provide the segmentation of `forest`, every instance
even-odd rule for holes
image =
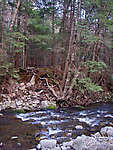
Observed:
[[[0,27],[1,31],[0,38],[0,96],[0,101],[4,100],[4,94],[8,95],[6,99],[10,96],[11,100],[17,98],[17,95],[21,97],[25,96],[25,90],[29,93],[30,89],[33,92],[38,93],[40,100],[56,101],[57,107],[64,107],[80,105],[81,106],[86,106],[92,103],[101,102],[109,100],[112,100],[113,84],[113,47],[112,43],[113,33],[113,0],[0,0]],[[21,87],[18,91],[13,87],[17,85]],[[26,90],[24,86],[27,86]]]

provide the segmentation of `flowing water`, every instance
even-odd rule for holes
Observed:
[[[70,141],[73,137],[73,139],[77,137],[79,135],[85,134],[86,135],[90,135],[100,130],[100,128],[105,126],[108,125],[113,126],[113,102],[108,102],[110,103],[100,103],[91,105],[91,106],[84,109],[76,108],[67,108],[56,110],[42,110],[30,112],[23,114],[15,114],[8,111],[1,112],[5,115],[0,120],[0,131],[1,129],[0,136],[0,141],[2,144],[1,148],[5,150],[7,150],[7,145],[11,147],[11,150],[16,149],[23,150],[21,149],[26,150],[35,147],[41,139],[49,139],[53,138],[57,139],[58,143],[63,143],[61,142]]]

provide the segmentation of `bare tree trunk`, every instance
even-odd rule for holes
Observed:
[[[12,28],[14,24],[17,13],[21,2],[21,0],[18,0],[18,2],[13,16],[12,21],[10,26],[9,31],[12,31]]]
[[[66,23],[67,25],[66,18],[66,14],[68,13],[68,9],[70,5],[71,1],[72,0],[69,0],[68,4],[67,2],[67,7],[66,4],[66,0],[64,0],[64,8],[62,9],[64,9],[63,13],[62,24],[62,28],[61,26],[62,30],[63,37],[62,50],[62,57],[61,68],[63,71],[65,67],[65,63],[66,59],[65,60],[66,56]]]
[[[70,57],[71,53],[71,49],[73,34],[74,26],[74,22],[75,17],[74,19],[75,9],[75,0],[73,2],[73,16],[72,20],[74,20],[72,22],[71,31],[69,42],[69,45],[67,57],[66,61],[65,66],[63,77],[62,82],[62,90],[64,88],[67,74],[68,70]]]
[[[53,6],[52,19],[52,49],[51,60],[51,64],[54,68],[56,65],[56,57],[55,46],[55,42],[54,44],[55,40],[54,42],[55,38],[54,35],[55,37],[55,27],[54,23],[55,19],[55,11],[54,13],[55,9],[55,0],[52,0]]]
[[[81,13],[81,0],[78,0],[78,7],[76,19],[76,23],[77,25],[80,19]]]
[[[22,51],[24,51],[23,54],[23,67],[27,67],[28,65],[28,55],[27,50],[28,46],[26,38],[24,42],[25,42],[24,50]],[[27,16],[28,15],[24,14],[24,34],[26,37],[27,33]]]
[[[4,5],[2,1],[1,4],[1,48],[3,52],[3,48],[4,46],[3,45],[4,37],[3,33],[4,35],[4,30],[3,32],[4,28]]]

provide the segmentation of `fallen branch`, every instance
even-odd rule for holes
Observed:
[[[48,80],[47,78],[40,78],[41,80],[45,80],[47,85],[49,89],[53,94],[57,99],[58,97],[58,96],[55,91],[52,87],[52,86],[49,85]]]

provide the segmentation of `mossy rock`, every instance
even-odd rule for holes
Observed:
[[[20,109],[16,109],[15,112],[19,114],[21,113],[25,114],[27,112],[24,110]]]
[[[41,108],[44,109],[56,109],[56,104],[54,102],[46,101],[42,101],[41,104]]]
[[[54,106],[49,106],[45,108],[48,109],[53,109],[53,110],[57,108]]]

